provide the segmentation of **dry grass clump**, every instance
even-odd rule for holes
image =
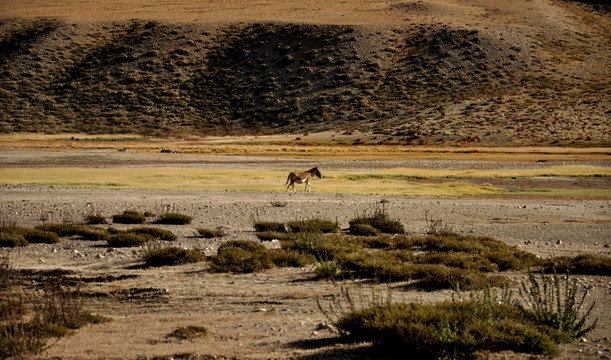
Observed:
[[[96,241],[107,240],[110,235],[106,229],[90,226],[86,226],[69,224],[47,223],[36,227],[36,229],[54,233],[61,237],[78,236],[82,240],[87,240]]]
[[[143,235],[128,233],[118,233],[110,236],[107,241],[109,247],[129,247],[144,246],[149,239],[147,236]]]
[[[176,247],[168,247],[149,251],[143,257],[146,266],[154,267],[179,265],[199,262],[205,260],[205,256],[200,251],[191,249],[184,249]]]
[[[0,326],[0,357],[5,358],[15,356],[22,356],[41,353],[46,347],[48,339],[62,337],[72,333],[76,329],[90,323],[98,323],[108,321],[105,317],[92,314],[84,310],[84,299],[79,289],[76,289],[62,285],[59,279],[47,279],[43,284],[42,293],[25,297],[21,295],[8,295],[3,299],[0,309],[0,318],[2,322]],[[28,304],[34,310],[32,315],[27,313]]]
[[[194,339],[194,338],[203,337],[207,335],[208,331],[205,327],[199,326],[191,325],[186,327],[180,327],[176,329],[166,336],[166,337],[170,338],[174,338],[183,340]]]
[[[253,219],[252,224],[256,232],[272,232],[281,233],[286,232],[285,224],[281,222],[271,221],[266,221],[254,220]]]
[[[395,234],[401,234],[405,233],[405,227],[397,220],[390,219],[387,213],[382,209],[376,209],[372,215],[368,216],[366,213],[362,215],[357,215],[357,217],[349,221],[350,226],[349,231],[355,235],[359,235],[363,232],[371,235],[372,229],[361,225],[367,225],[376,230],[382,233]]]
[[[289,221],[286,225],[290,233],[291,232],[297,233],[306,232],[314,232],[331,233],[338,232],[340,228],[338,223],[336,220],[335,222],[327,220],[319,219],[308,219],[306,220],[301,220]]]
[[[132,224],[143,224],[146,220],[146,216],[141,213],[137,211],[131,210],[126,210],[122,213],[113,215],[113,223]]]
[[[589,254],[582,255],[579,255],[573,258],[565,256],[555,257],[547,261],[546,268],[546,272],[551,272],[556,271],[560,273],[564,273],[588,275],[592,275],[611,276],[611,258],[603,255]]]
[[[85,223],[91,225],[107,224],[108,223],[106,218],[104,216],[100,215],[87,215],[85,218]]]
[[[160,216],[155,222],[155,223],[160,224],[179,225],[183,225],[190,224],[193,219],[192,217],[184,214],[176,213],[165,213]]]
[[[0,247],[18,247],[27,246],[29,243],[25,239],[23,235],[11,232],[5,231],[0,231]]]
[[[219,272],[246,273],[268,270],[276,266],[290,267],[300,267],[315,262],[315,258],[312,254],[295,252],[289,249],[273,250],[268,249],[260,243],[252,241],[237,240],[233,240],[222,244],[219,248],[217,255],[210,258],[210,264],[212,271]]]
[[[253,241],[235,240],[223,243],[218,249],[218,255],[211,257],[211,270],[219,272],[247,273],[265,270],[274,267],[274,263],[272,259],[271,252],[261,244]]]
[[[126,230],[125,232],[133,234],[141,235],[145,236],[150,239],[153,239],[169,241],[173,241],[177,239],[177,236],[171,231],[163,229],[151,227],[138,227],[132,228]]]
[[[32,229],[15,226],[4,226],[0,228],[0,247],[13,247],[26,246],[31,243],[43,243],[52,244],[61,242],[58,235],[52,232],[40,230],[41,229]]]
[[[217,229],[201,228],[195,228],[198,233],[200,237],[207,238],[217,238],[225,236],[225,233],[221,226],[216,228]]]

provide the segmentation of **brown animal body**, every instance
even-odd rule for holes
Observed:
[[[305,188],[304,192],[310,192],[311,186],[310,182],[313,176],[317,176],[319,178],[323,177],[317,167],[315,167],[305,172],[292,172],[288,175],[286,184],[288,184],[286,191],[288,191],[292,186],[293,191],[296,192],[295,187],[295,182],[300,184],[305,183]]]

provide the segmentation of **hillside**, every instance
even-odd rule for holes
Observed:
[[[473,1],[471,9],[457,1],[392,1],[383,9],[372,9],[367,22],[360,11],[338,22],[333,19],[302,22],[281,15],[261,17],[227,14],[229,22],[187,21],[159,16],[144,16],[135,21],[101,13],[99,21],[87,21],[50,10],[45,18],[0,11],[0,132],[30,132],[139,133],[149,135],[208,135],[359,130],[370,134],[368,141],[383,143],[424,144],[448,143],[609,145],[611,132],[609,103],[611,38],[608,5],[555,1],[518,1],[500,5],[493,1]]]

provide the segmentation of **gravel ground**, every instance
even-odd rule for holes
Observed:
[[[91,280],[82,290],[91,296],[86,305],[90,310],[112,317],[112,322],[79,330],[76,335],[61,339],[39,358],[83,359],[157,357],[188,353],[194,356],[210,355],[219,358],[255,359],[320,358],[375,358],[361,349],[364,344],[339,344],[333,341],[336,335],[325,325],[328,320],[317,308],[316,299],[327,299],[333,294],[339,294],[338,283],[311,281],[314,268],[278,269],[259,274],[231,275],[209,273],[205,265],[198,264],[149,270],[139,267],[144,248],[114,249],[88,241],[69,240],[55,245],[37,244],[15,249],[3,249],[17,268],[39,271],[61,268],[80,278],[123,277],[116,281]],[[127,209],[160,213],[167,211],[179,212],[195,217],[189,226],[166,226],[179,236],[177,245],[214,253],[220,241],[201,239],[195,236],[197,227],[222,227],[228,235],[222,239],[255,239],[251,223],[252,219],[285,221],[313,217],[336,219],[344,229],[355,215],[383,206],[390,216],[400,220],[413,235],[426,231],[425,214],[444,221],[455,231],[475,235],[489,235],[543,257],[584,253],[611,254],[610,201],[533,200],[523,199],[448,199],[338,194],[263,192],[165,191],[128,190],[0,185],[0,215],[3,222],[27,226],[39,225],[43,217],[50,222],[81,222],[87,214],[100,214],[108,218]],[[598,302],[595,315],[599,318],[599,326],[587,341],[567,346],[560,359],[592,359],[611,355],[609,300],[611,283],[607,277],[581,276],[579,282],[594,287],[591,299]],[[450,298],[450,291],[427,292],[401,289],[397,284],[393,297],[416,302],[430,302]],[[165,336],[177,326],[204,325],[211,333],[202,340],[168,340]],[[504,353],[502,358],[521,359],[527,357]],[[365,284],[361,291],[370,292],[372,284]],[[524,280],[524,274],[514,274],[516,280]]]

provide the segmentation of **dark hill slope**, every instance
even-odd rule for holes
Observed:
[[[609,138],[609,78],[575,73],[571,62],[586,63],[584,56],[573,43],[469,29],[452,28],[441,24],[398,27],[344,26],[268,23],[220,25],[172,24],[140,21],[90,24],[71,24],[49,19],[5,21],[0,24],[0,130],[4,132],[25,131],[106,133],[135,132],[146,134],[220,134],[298,132],[343,129],[373,131],[380,142],[422,143],[478,141],[494,144],[580,141],[591,144],[605,143]]]

